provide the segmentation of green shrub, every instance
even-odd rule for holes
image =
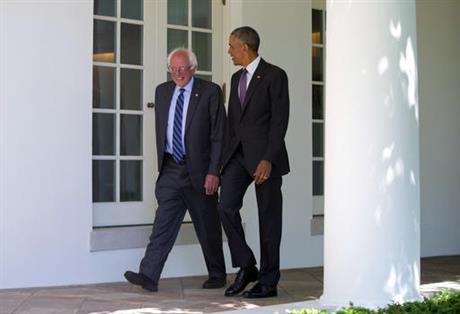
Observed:
[[[352,305],[348,308],[342,309],[336,312],[331,312],[323,310],[316,310],[308,309],[294,310],[287,312],[290,314],[326,314],[330,313],[343,314],[403,314],[407,313],[416,314],[460,314],[460,291],[454,292],[445,291],[430,298],[426,298],[420,302],[409,302],[402,304],[392,304],[384,309],[371,310],[360,307],[356,307]]]

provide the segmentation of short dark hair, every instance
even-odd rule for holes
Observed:
[[[245,26],[237,28],[231,32],[231,35],[233,35],[238,39],[244,43],[246,43],[251,50],[257,53],[259,48],[260,43],[260,39],[258,33],[252,28],[248,26]]]

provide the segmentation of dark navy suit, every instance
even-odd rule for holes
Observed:
[[[217,210],[217,193],[210,196],[205,194],[204,183],[207,174],[218,175],[221,166],[225,121],[226,117],[222,99],[222,93],[218,85],[195,77],[187,111],[184,136],[185,148],[185,160],[177,164],[165,151],[165,145],[169,110],[176,84],[172,81],[161,84],[156,88],[155,99],[155,118],[157,155],[159,174],[156,184],[155,193],[158,203],[152,234],[143,259],[140,266],[140,272],[149,277],[154,283],[158,283],[166,259],[175,242],[186,211],[188,208],[198,238],[201,245],[206,264],[210,277],[219,278],[225,278],[225,266],[222,247],[222,232]]]
[[[224,229],[227,236],[232,258],[233,267],[247,268],[257,264],[253,253],[246,242],[239,212],[242,206],[243,198],[248,187],[253,181],[253,175],[260,161],[267,160],[273,164],[271,174],[267,181],[255,187],[258,207],[261,254],[260,269],[258,281],[262,284],[271,287],[276,286],[279,280],[279,254],[281,238],[282,214],[282,195],[281,190],[282,176],[289,172],[289,163],[284,138],[287,130],[289,115],[289,104],[288,81],[286,73],[278,67],[268,63],[261,59],[250,81],[243,104],[239,103],[238,86],[242,70],[238,71],[232,76],[230,97],[229,102],[226,140],[222,176],[222,182],[219,205],[219,211]]]

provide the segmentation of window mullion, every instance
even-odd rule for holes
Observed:
[[[116,138],[116,143],[115,145],[116,149],[115,182],[115,202],[118,203],[120,202],[120,135],[120,104],[121,72],[121,1],[117,1],[117,24],[116,47],[117,55],[116,62],[117,69],[116,88],[116,132],[115,130]]]

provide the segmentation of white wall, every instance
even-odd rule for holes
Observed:
[[[4,281],[5,275],[5,243],[4,239],[6,238],[5,212],[6,206],[6,150],[6,82],[7,82],[5,69],[7,64],[6,59],[6,45],[4,45],[6,33],[5,31],[6,15],[6,3],[2,1],[0,4],[0,283]]]
[[[460,2],[451,0],[441,1],[417,1],[417,17],[420,113],[421,121],[420,145],[421,169],[421,252],[422,256],[448,255],[460,254],[460,121],[460,37],[459,33],[460,25]]]
[[[88,238],[91,221],[91,76],[89,71],[91,64],[91,4],[87,3],[9,2],[2,7],[6,12],[6,40],[1,43],[6,49],[6,77],[6,160],[1,164],[6,166],[6,199],[4,203],[4,232],[1,241],[5,249],[1,258],[5,264],[5,275],[0,284],[4,287],[55,284],[69,282],[71,277],[80,278],[81,271],[75,271],[76,262],[85,267],[83,254],[88,248]]]
[[[123,272],[128,269],[136,270],[145,249],[90,252],[89,238],[92,228],[91,147],[92,57],[92,1],[13,1],[2,2],[1,9],[2,17],[6,16],[6,38],[2,38],[1,78],[2,94],[2,152],[0,159],[2,172],[1,189],[0,288],[6,288],[100,282],[121,281]],[[205,269],[199,245],[175,247],[165,268],[164,277],[203,274]]]

